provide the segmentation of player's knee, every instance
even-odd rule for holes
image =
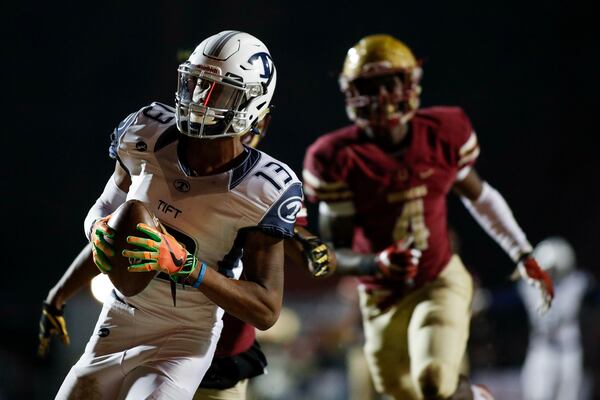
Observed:
[[[447,364],[432,360],[421,367],[421,368],[416,375],[416,383],[425,399],[443,399],[452,395],[456,388],[457,380],[458,376],[455,368],[452,368]]]

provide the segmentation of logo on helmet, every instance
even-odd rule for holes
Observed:
[[[269,80],[272,74],[272,67],[273,63],[271,57],[268,53],[264,52],[254,53],[248,60],[248,63],[253,64],[258,59],[262,60],[263,69],[264,73],[260,75],[260,77]]]

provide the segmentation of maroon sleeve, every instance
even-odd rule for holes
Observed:
[[[471,168],[475,163],[479,155],[480,151],[477,137],[469,119],[465,112],[462,109],[458,108],[456,114],[452,138],[453,143],[458,154],[457,157],[457,164],[459,175],[464,171]]]
[[[438,119],[440,138],[447,143],[451,150],[451,164],[457,169],[458,179],[462,179],[476,162],[480,151],[477,138],[470,121],[465,112],[460,107],[434,107],[428,111]]]
[[[295,226],[306,227],[308,226],[308,216],[306,207],[304,203],[303,201],[301,209],[296,216],[296,219]]]
[[[334,202],[347,201],[352,198],[352,194],[346,182],[347,160],[345,149],[336,142],[336,136],[324,135],[308,148],[304,159],[303,176],[305,194],[308,200],[312,202],[324,201],[329,202]]]

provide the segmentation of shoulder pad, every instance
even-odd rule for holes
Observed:
[[[348,200],[352,195],[346,184],[346,171],[349,163],[348,150],[349,146],[359,141],[359,128],[352,125],[327,134],[317,139],[306,151],[303,168],[303,177],[306,193],[311,202],[323,201],[332,202]]]
[[[251,168],[235,187],[236,191],[243,192],[248,199],[264,210],[257,227],[267,232],[279,236],[289,237],[293,236],[293,227],[298,213],[302,208],[303,197],[302,184],[290,167],[284,163],[264,153],[254,149],[250,149],[254,161]]]
[[[473,131],[470,120],[462,108],[458,107],[439,106],[435,107],[425,108],[418,111],[418,115],[436,125],[438,129],[436,130],[440,139],[448,143],[453,147],[460,147],[467,142]]]
[[[118,158],[122,165],[129,169],[130,160],[134,159],[143,158],[148,154],[157,152],[163,147],[177,139],[177,129],[175,125],[175,117],[173,108],[158,102],[154,102],[148,106],[142,108],[138,111],[129,115],[126,119],[122,121],[113,133],[110,151],[111,156]]]

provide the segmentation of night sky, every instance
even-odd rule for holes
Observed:
[[[555,1],[431,2],[290,2],[233,0],[228,2],[104,2],[100,5],[17,2],[3,6],[4,121],[2,170],[4,223],[3,235],[4,275],[1,294],[2,342],[0,356],[35,374],[39,369],[33,359],[40,306],[46,294],[84,244],[83,219],[115,167],[108,155],[109,134],[126,115],[155,100],[173,104],[179,52],[191,49],[204,38],[225,29],[245,30],[261,39],[270,50],[279,75],[273,103],[276,107],[269,133],[261,149],[287,163],[300,175],[305,148],[322,134],[347,124],[342,95],[336,81],[347,49],[368,33],[390,33],[407,43],[424,63],[422,105],[456,105],[465,108],[478,134],[482,152],[476,168],[505,197],[532,244],[550,235],[562,235],[572,242],[582,267],[597,269],[595,253],[600,238],[599,181],[600,164],[596,145],[595,109],[598,64],[593,62],[598,45],[592,42],[594,17],[582,4]],[[464,260],[488,286],[504,285],[512,262],[470,217],[454,195],[449,202],[450,223],[460,235]],[[20,380],[0,379],[0,398],[22,392],[18,387]],[[316,230],[316,207],[309,207],[312,228]],[[1,360],[0,371],[11,364]]]

